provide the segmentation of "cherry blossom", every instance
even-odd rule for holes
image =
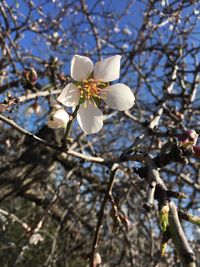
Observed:
[[[77,119],[80,126],[86,134],[91,134],[99,132],[103,125],[103,115],[99,107],[100,101],[103,100],[111,108],[120,111],[124,111],[130,109],[134,105],[135,99],[134,95],[129,87],[121,83],[110,85],[110,82],[117,80],[120,75],[120,62],[121,56],[119,55],[113,56],[98,62],[94,66],[91,60],[87,57],[76,55],[72,58],[71,65],[71,75],[73,82],[68,84],[63,90],[57,99],[61,103],[66,106],[75,108],[76,106],[80,105],[77,114]]]

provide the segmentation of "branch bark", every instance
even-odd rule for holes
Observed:
[[[177,252],[180,257],[183,267],[196,267],[195,258],[194,252],[192,250],[187,240],[181,225],[178,215],[177,209],[174,203],[171,200],[170,204],[169,223],[170,234],[172,238],[172,240],[175,246]]]

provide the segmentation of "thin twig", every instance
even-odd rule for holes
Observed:
[[[119,166],[118,164],[114,164],[111,169],[110,179],[109,182],[106,193],[105,194],[104,198],[102,202],[101,207],[99,212],[97,224],[93,241],[91,254],[90,255],[90,267],[94,267],[94,261],[95,251],[97,247],[98,242],[100,233],[100,228],[101,228],[104,215],[104,210],[107,202],[111,194],[115,178],[115,175],[117,170]]]
[[[73,157],[75,157],[82,160],[91,162],[96,163],[102,164],[106,166],[110,166],[114,163],[119,163],[124,161],[124,160],[119,157],[107,160],[101,157],[95,157],[83,154],[70,149],[66,149],[61,146],[59,146],[52,144],[41,138],[37,136],[20,126],[12,120],[0,114],[0,120],[4,122],[21,133],[34,139],[39,143],[40,143],[45,146],[53,148],[61,152],[63,152]],[[144,157],[143,155],[130,155],[130,157],[127,157],[125,161],[129,161],[127,160],[136,161],[143,161]]]

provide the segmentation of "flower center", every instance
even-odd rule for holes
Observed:
[[[102,90],[105,88],[110,84],[108,83],[106,83],[99,80],[95,80],[91,78],[92,79],[83,80],[77,87],[79,88],[80,92],[80,100],[84,101],[86,100],[90,100],[96,105],[98,105],[100,100],[103,99],[105,99],[106,91]]]
[[[81,95],[85,96],[85,99],[90,100],[88,99],[94,98],[98,98],[100,99],[101,97],[99,93],[100,90],[99,90],[98,86],[102,84],[101,83],[100,81],[95,81],[94,79],[91,79],[87,80],[83,80],[83,87],[81,91]]]

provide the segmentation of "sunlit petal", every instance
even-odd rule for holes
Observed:
[[[110,108],[120,111],[124,111],[129,109],[133,106],[135,102],[135,98],[134,95],[129,87],[123,84],[119,83],[114,85],[113,85],[102,90],[101,91],[100,93],[104,99],[106,103]]]
[[[77,114],[77,119],[79,124],[83,131],[87,134],[91,134],[99,132],[103,125],[103,115],[99,108],[94,105],[94,103],[89,102],[91,101],[86,101],[85,103],[81,104]]]
[[[113,81],[119,78],[120,72],[120,61],[121,57],[120,55],[116,55],[108,58],[102,61],[97,62],[94,67],[94,79],[97,80],[101,80],[105,82],[108,82]]]
[[[79,81],[81,81],[88,78],[92,72],[93,70],[93,64],[91,60],[87,57],[76,55],[74,56],[73,57],[71,63],[71,76],[74,80]]]
[[[64,105],[68,107],[73,107],[77,105],[78,105],[80,97],[80,90],[73,84],[71,83],[67,85],[66,86],[62,91],[57,100],[58,101]]]

